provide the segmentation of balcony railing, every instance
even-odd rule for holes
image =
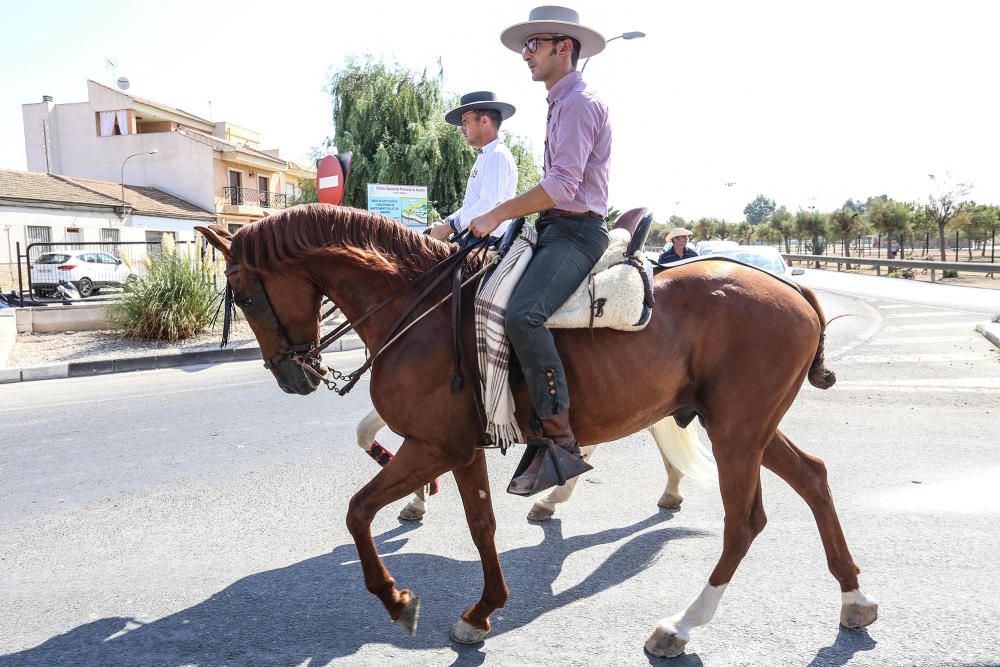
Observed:
[[[255,206],[263,208],[285,208],[287,205],[287,196],[283,193],[274,192],[231,186],[223,187],[223,196],[226,204]]]

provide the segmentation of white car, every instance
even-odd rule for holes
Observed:
[[[713,254],[722,250],[732,250],[740,247],[738,243],[734,241],[722,240],[699,241],[693,249],[697,252],[699,256]],[[665,248],[669,247],[669,243]]]
[[[712,256],[725,256],[734,258],[776,274],[784,276],[793,275],[804,275],[804,270],[800,268],[794,268],[790,269],[779,252],[775,248],[768,246],[738,246],[734,248],[728,248],[718,249],[711,253]]]
[[[42,254],[31,265],[30,273],[31,285],[35,297],[42,297],[54,293],[61,282],[74,283],[81,297],[86,298],[97,293],[103,287],[111,286],[118,287],[136,276],[134,272],[120,260],[106,252],[79,251],[53,252]]]

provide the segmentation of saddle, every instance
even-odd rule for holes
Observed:
[[[611,328],[623,331],[639,331],[646,327],[652,316],[654,301],[652,287],[653,265],[642,252],[652,224],[652,215],[643,207],[623,213],[610,233],[609,246],[588,276],[569,298],[546,322],[547,328]]]

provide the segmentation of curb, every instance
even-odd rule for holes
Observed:
[[[18,368],[0,368],[0,384],[53,379],[59,379],[163,369],[194,365],[218,364],[231,362],[260,360],[260,350],[258,346],[229,349],[202,350],[162,355],[64,363],[41,366]],[[365,348],[363,342],[358,337],[345,337],[329,347],[326,352],[331,353]]]
[[[976,331],[980,333],[990,342],[997,347],[1000,348],[1000,323],[996,322],[976,324]]]

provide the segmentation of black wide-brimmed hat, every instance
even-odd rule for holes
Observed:
[[[461,127],[463,114],[469,111],[484,109],[491,109],[500,112],[503,121],[515,114],[516,109],[513,105],[497,100],[495,94],[490,91],[476,91],[462,96],[458,107],[448,112],[445,116],[445,122]]]

